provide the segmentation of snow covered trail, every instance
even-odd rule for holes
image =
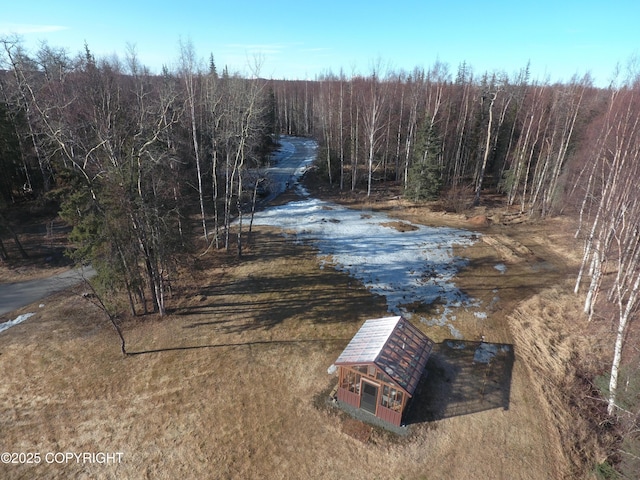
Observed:
[[[282,136],[279,138],[280,148],[271,158],[272,166],[268,168],[269,185],[270,193],[265,202],[272,200],[291,186],[301,177],[314,160],[316,156],[318,145],[314,140],[298,137]]]
[[[308,198],[268,209],[255,214],[254,224],[275,226],[294,236],[297,241],[310,242],[318,249],[322,262],[329,262],[334,268],[347,273],[360,281],[374,293],[386,297],[389,311],[395,314],[401,314],[408,318],[412,317],[406,306],[415,302],[430,303],[437,302],[441,306],[439,316],[434,318],[418,318],[426,323],[448,327],[454,337],[461,338],[461,334],[452,323],[455,318],[453,308],[475,306],[477,302],[460,291],[452,281],[456,273],[468,261],[453,254],[453,245],[470,245],[476,241],[478,234],[465,230],[442,227],[430,227],[406,223],[409,228],[393,228],[398,221],[376,212],[363,212],[309,197],[302,187],[298,187],[301,194]],[[295,147],[295,141],[288,140],[287,148]]]

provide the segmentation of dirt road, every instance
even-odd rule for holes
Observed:
[[[38,279],[22,282],[6,284],[0,284],[0,316],[37,301],[57,292],[79,283],[86,278],[89,278],[95,274],[95,270],[89,266],[71,270],[46,278]]]

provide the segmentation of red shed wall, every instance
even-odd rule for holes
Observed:
[[[337,395],[338,400],[344,402],[357,408],[361,407],[360,406],[360,397],[358,394],[351,392],[346,389],[342,388],[338,388]]]
[[[376,416],[387,422],[397,426],[400,426],[401,423],[402,413],[393,410],[385,407],[379,404],[377,410]]]

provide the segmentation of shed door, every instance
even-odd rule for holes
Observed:
[[[378,394],[378,386],[371,384],[367,382],[363,381],[362,383],[361,408],[375,415],[376,411],[376,407]]]

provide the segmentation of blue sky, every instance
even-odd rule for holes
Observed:
[[[397,71],[421,67],[428,68],[438,61],[448,64],[453,76],[461,62],[466,61],[476,74],[496,70],[514,74],[530,61],[533,78],[566,81],[574,74],[592,73],[598,85],[607,86],[617,62],[625,66],[629,59],[640,52],[640,0],[540,0],[533,2],[486,0],[359,1],[249,0],[222,1],[110,0],[102,2],[67,0],[0,0],[0,35],[19,33],[30,51],[45,40],[50,46],[64,47],[74,54],[82,50],[85,40],[96,57],[116,54],[123,59],[128,45],[134,45],[141,62],[157,73],[163,64],[173,68],[178,62],[180,41],[191,41],[198,56],[205,60],[213,54],[219,69],[227,65],[230,71],[249,72],[248,65],[260,60],[262,77],[296,79],[313,78],[328,71],[367,74],[375,63]]]

